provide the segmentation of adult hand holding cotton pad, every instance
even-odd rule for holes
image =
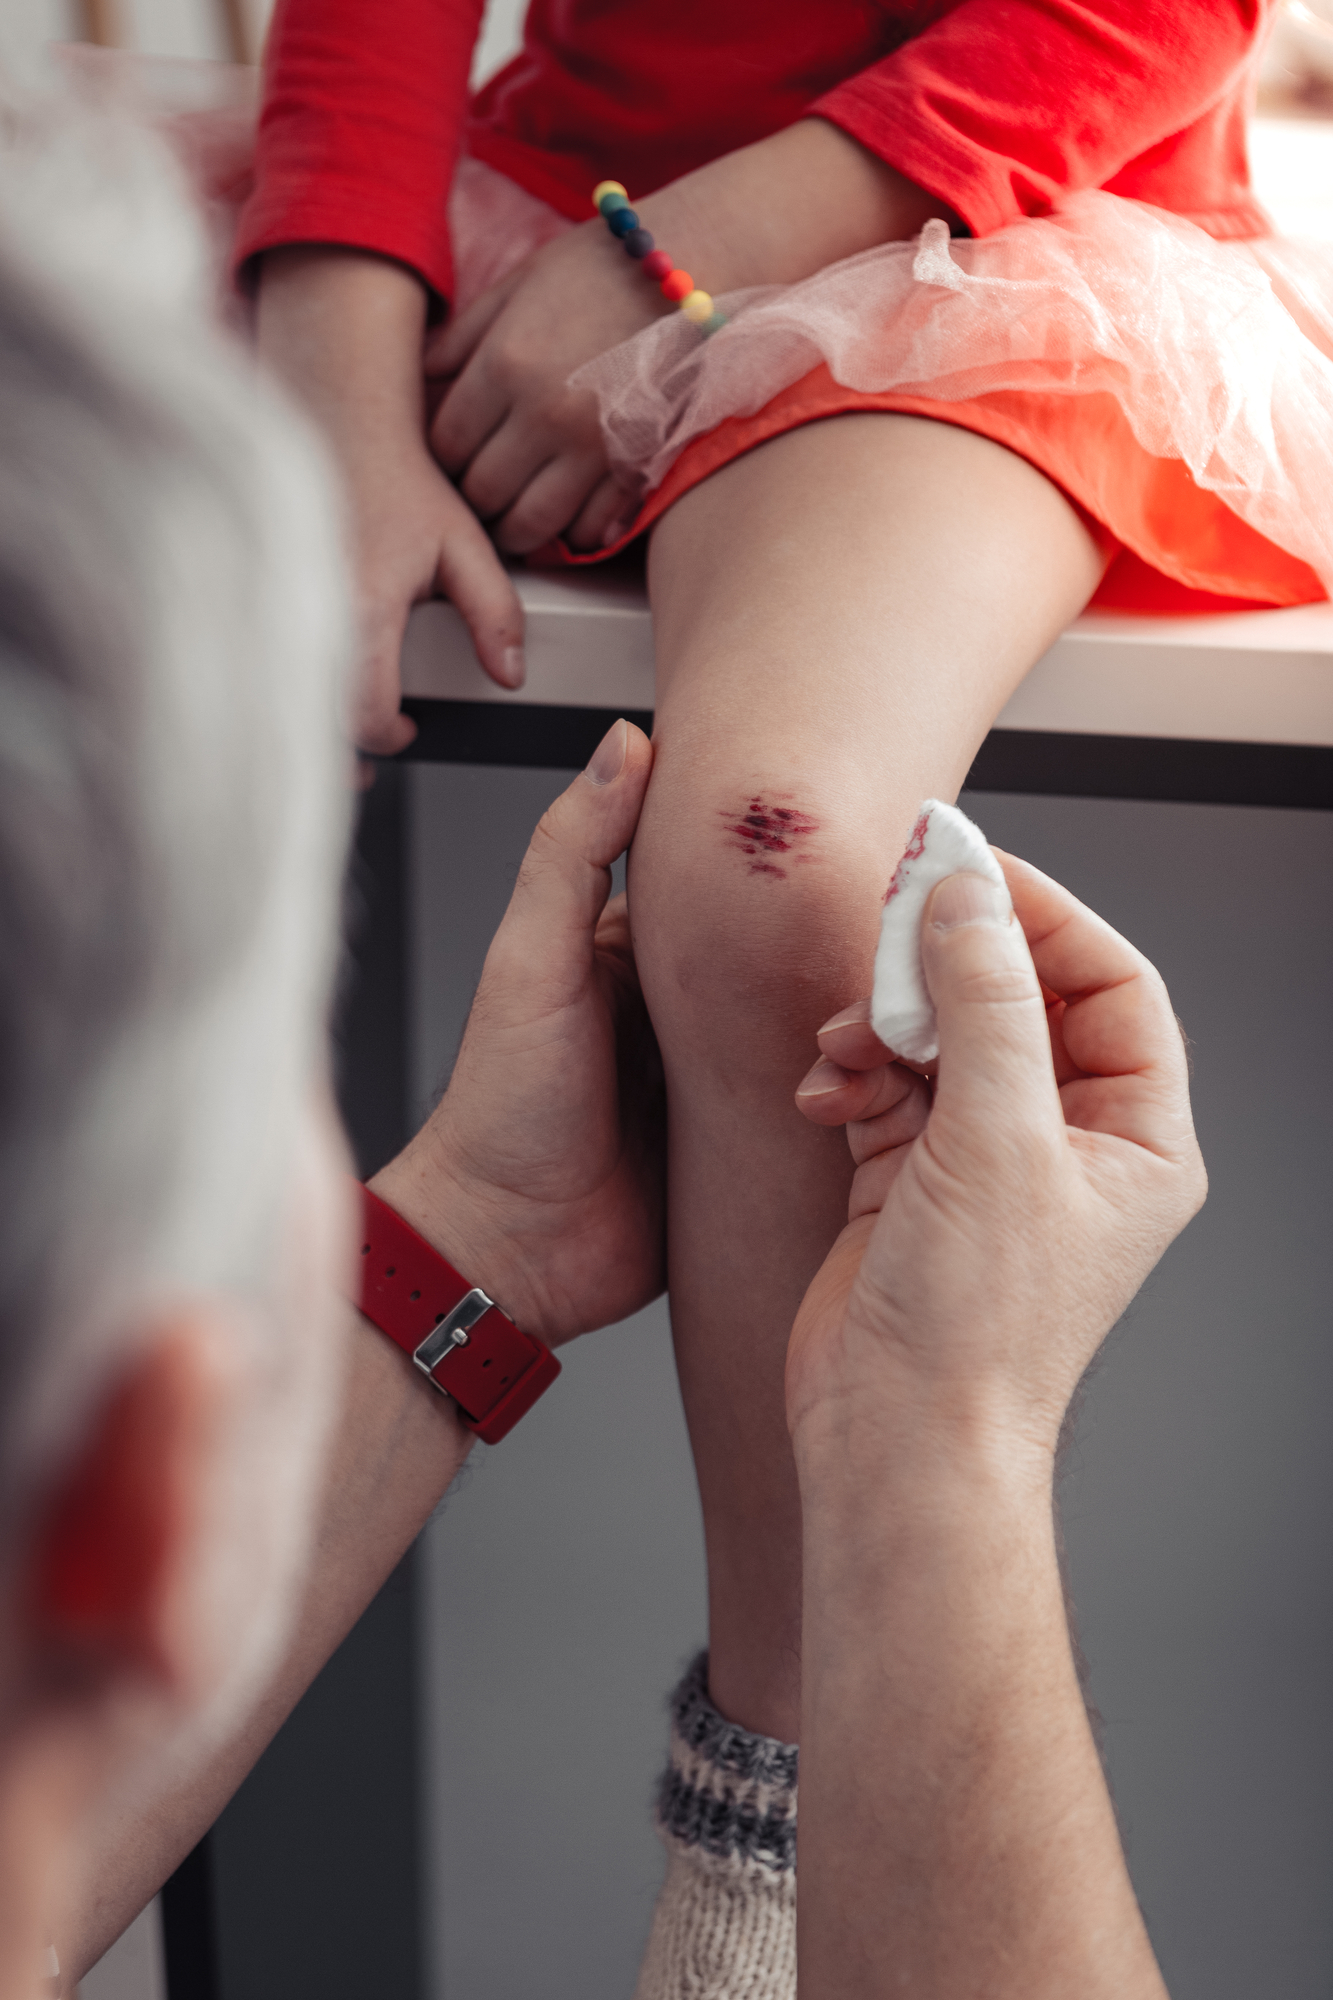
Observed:
[[[879,1038],[896,1055],[918,1063],[933,1060],[939,1051],[936,1016],[924,979],[920,941],[923,912],[931,891],[940,880],[961,870],[981,874],[1007,892],[1004,877],[980,829],[957,808],[936,800],[924,801],[910,839],[887,891],[875,964],[871,1010],[872,1025]]]

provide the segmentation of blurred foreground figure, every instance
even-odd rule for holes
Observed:
[[[51,1944],[80,1891],[81,1833],[147,1747],[224,1735],[272,1665],[306,1540],[319,1450],[336,1400],[349,1203],[342,1145],[326,1099],[324,1028],[347,811],[338,711],[344,618],[327,478],[303,432],[206,323],[206,263],[157,149],[116,124],[55,131],[48,106],[41,139],[13,112],[0,179],[0,1219],[0,1994],[28,1996],[54,1968]]]
[[[455,1405],[346,1302],[360,1263],[361,1223],[327,1086],[326,1031],[351,772],[339,712],[349,622],[328,467],[300,421],[212,321],[210,255],[164,148],[125,120],[12,105],[0,143],[0,1261],[0,1997],[71,1990],[194,1844],[432,1513],[474,1442]],[[631,838],[652,762],[648,739],[621,721],[541,826],[483,976],[480,1003],[444,1102],[375,1189],[426,1241],[550,1346],[636,1312],[663,1284],[661,1073],[635,981],[623,898],[609,906],[610,864]]]

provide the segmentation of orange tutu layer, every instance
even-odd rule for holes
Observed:
[[[951,239],[943,222],[929,221],[916,241],[885,244],[793,283],[722,295],[723,328],[705,341],[673,315],[579,368],[570,385],[595,392],[610,462],[642,527],[698,478],[781,430],[849,410],[902,411],[968,428],[1022,455],[1056,483],[1119,551],[1099,601],[1153,609],[1211,601],[1279,605],[1322,598],[1333,590],[1333,502],[1326,441],[1333,432],[1333,249],[1275,238],[1222,244],[1181,218],[1103,193],[1085,192],[1046,218],[1024,220],[983,239]]]
[[[560,546],[555,561],[581,565],[617,554],[691,488],[737,457],[785,431],[844,412],[872,410],[898,412],[955,424],[1003,444],[1036,466],[1071,499],[1113,558],[1092,603],[1103,607],[1151,613],[1290,605],[1321,600],[1327,595],[1313,569],[1245,523],[1214,494],[1198,486],[1181,460],[1153,457],[1138,444],[1116,399],[1106,391],[1079,396],[1023,390],[1001,391],[951,403],[897,392],[857,392],[837,384],[823,364],[780,392],[754,416],[728,418],[685,448],[622,536],[602,552],[575,554]]]

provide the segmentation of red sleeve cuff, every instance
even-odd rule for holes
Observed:
[[[323,175],[317,194],[289,193],[268,179],[243,210],[235,245],[234,268],[242,286],[251,282],[253,260],[265,251],[298,245],[327,244],[375,253],[411,268],[437,298],[448,301],[453,291],[453,259],[447,228],[442,219],[429,222],[418,212],[401,209],[394,214],[362,180]]]
[[[362,249],[393,259],[418,273],[434,293],[447,298],[453,281],[446,206],[459,146],[470,62],[483,0],[277,0],[269,32],[264,101],[256,142],[256,189],[240,220],[235,254],[239,269],[265,249],[320,242]]]
[[[811,108],[958,212],[976,235],[987,235],[1026,216],[1045,216],[1068,193],[1113,184],[1130,169],[1134,187],[1163,192],[1162,169],[1176,159],[1173,188],[1181,208],[1215,207],[1215,192],[1244,192],[1243,142],[1231,130],[1257,45],[1256,7],[1233,0],[1191,0],[1188,7],[1163,7],[1160,0],[959,0],[959,4],[881,61],[822,96]]]
[[[1027,215],[1049,213],[1050,195],[1030,179],[1017,164],[979,147],[973,148],[942,119],[923,116],[923,101],[915,90],[894,88],[879,72],[854,77],[813,103],[810,112],[838,126],[888,165],[953,209],[975,237],[989,234]]]

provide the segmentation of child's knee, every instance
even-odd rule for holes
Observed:
[[[834,787],[800,787],[792,777],[765,783],[692,780],[649,802],[631,866],[631,904],[637,961],[659,1037],[742,1073],[789,1061],[793,1047],[813,1045],[813,1033],[830,1012],[867,991],[884,886],[891,872],[882,837],[867,831]]]

